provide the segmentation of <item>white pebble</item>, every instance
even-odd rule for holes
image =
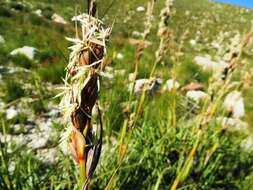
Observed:
[[[199,102],[201,100],[206,100],[204,99],[208,98],[208,94],[202,91],[198,90],[191,90],[193,91],[188,91],[186,95],[188,98],[192,99],[197,102]]]
[[[146,9],[142,6],[140,6],[136,8],[136,11],[139,12],[144,12],[145,10]]]
[[[128,80],[132,82],[136,79],[136,74],[134,73],[130,73],[128,76]]]
[[[0,44],[5,44],[5,40],[0,34]]]
[[[226,62],[222,61],[221,60],[216,62],[217,61],[212,61],[210,56],[203,56],[205,57],[200,56],[196,56],[194,59],[195,63],[201,67],[202,67],[203,70],[208,71],[214,72],[217,73],[221,73],[227,66],[228,68],[228,64]]]
[[[178,89],[180,86],[179,82],[176,81],[172,79],[168,79],[170,80],[167,80],[165,85],[164,88],[165,91],[172,91],[174,89]]]
[[[32,60],[33,60],[35,55],[38,50],[36,48],[27,46],[25,46],[21,48],[18,48],[12,51],[10,54],[13,55],[21,54],[26,56],[28,58]]]
[[[197,44],[196,40],[192,39],[191,38],[190,43],[193,47],[194,46]]]
[[[218,117],[217,120],[222,126],[222,127],[227,128],[228,126],[228,130],[231,131],[239,131],[243,132],[248,133],[248,123],[245,122],[239,119],[224,117]]]
[[[121,53],[117,53],[116,58],[120,60],[122,60],[124,57],[125,56]]]
[[[18,115],[18,111],[13,107],[10,107],[10,108],[6,110],[6,119],[9,120],[13,119],[14,118]]]
[[[240,145],[243,150],[248,151],[253,151],[253,136],[249,136],[243,140]]]
[[[42,17],[42,10],[40,9],[38,9],[33,12],[33,13],[40,17]]]
[[[55,13],[52,15],[52,20],[55,22],[63,24],[67,24],[67,21],[61,16]]]
[[[241,95],[241,92],[237,91],[234,91],[230,93],[226,96],[224,103],[224,106],[227,110],[232,112],[234,118],[240,118],[244,116],[245,114],[244,103],[243,99]]]

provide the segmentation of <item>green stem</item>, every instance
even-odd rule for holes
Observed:
[[[80,160],[79,165],[80,175],[79,173],[80,176],[79,177],[80,187],[82,187],[86,180],[86,175],[85,177],[86,171],[86,169],[84,160]]]

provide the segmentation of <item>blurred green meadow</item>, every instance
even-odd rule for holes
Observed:
[[[102,154],[91,184],[91,189],[161,189],[172,189],[178,180],[177,189],[183,190],[240,189],[251,190],[253,183],[253,136],[252,132],[253,116],[253,88],[252,84],[253,70],[253,38],[241,53],[238,67],[234,71],[229,89],[214,105],[215,112],[210,121],[199,129],[198,122],[206,108],[219,96],[219,90],[215,91],[211,100],[197,101],[186,96],[185,87],[191,84],[201,85],[201,91],[208,93],[212,80],[213,72],[201,68],[195,61],[198,56],[209,56],[213,60],[218,60],[229,52],[234,39],[241,39],[253,29],[253,10],[245,9],[217,3],[212,3],[206,0],[175,0],[173,8],[173,14],[168,23],[171,33],[171,39],[162,63],[157,65],[153,77],[162,81],[155,93],[147,93],[141,110],[137,115],[138,103],[142,101],[142,94],[135,93],[128,106],[130,77],[135,70],[138,51],[138,43],[142,38],[141,34],[145,29],[147,0],[139,0],[124,1],[120,0],[97,0],[97,16],[107,25],[113,25],[113,31],[108,43],[105,72],[107,77],[101,77],[100,105],[103,114],[104,132]],[[58,106],[60,99],[53,97],[59,93],[58,87],[62,86],[69,54],[68,48],[71,44],[64,37],[76,37],[75,25],[70,18],[87,10],[85,1],[55,0],[25,0],[21,1],[9,0],[1,0],[0,5],[0,52],[0,190],[21,189],[78,189],[78,169],[67,150],[59,146],[60,135],[66,127],[61,124],[61,114]],[[155,2],[151,31],[146,41],[149,45],[143,50],[136,79],[148,79],[156,59],[155,54],[159,46],[160,39],[157,35],[160,19],[159,15],[165,0]],[[245,113],[242,117],[234,119],[240,124],[217,123],[216,118],[229,118],[230,116],[222,106],[224,96],[228,94],[230,89],[240,91],[243,98]],[[24,47],[32,47],[32,59],[22,54],[12,54],[13,50]],[[166,90],[166,81],[173,78],[179,83],[178,89]],[[58,20],[54,19],[55,13]]]

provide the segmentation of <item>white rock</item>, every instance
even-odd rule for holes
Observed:
[[[13,174],[15,170],[16,166],[16,163],[13,161],[11,161],[8,165],[8,172],[11,174]]]
[[[139,12],[144,12],[145,10],[146,9],[142,6],[140,6],[136,8],[136,11]]]
[[[114,75],[108,72],[100,72],[100,76],[101,76],[110,80],[112,80],[114,77]]]
[[[9,74],[13,74],[21,72],[24,73],[30,73],[31,71],[27,69],[20,67],[5,67],[6,71],[5,72]],[[25,83],[24,85],[26,85]]]
[[[172,91],[174,89],[178,89],[180,86],[179,82],[176,81],[172,79],[168,79],[170,80],[167,80],[163,89],[163,90],[168,91]]]
[[[32,60],[33,60],[35,55],[38,50],[36,48],[27,46],[25,46],[21,48],[18,48],[12,51],[10,54],[13,55],[21,54],[26,56],[28,58]]]
[[[14,118],[18,115],[18,111],[13,107],[11,107],[7,109],[6,112],[6,119],[9,120],[13,119]]]
[[[115,70],[114,73],[115,75],[124,76],[125,76],[126,72],[126,70],[124,69],[118,69],[120,70]]]
[[[188,91],[186,94],[187,97],[194,100],[194,101],[199,102],[200,100],[204,100],[208,98],[209,97],[208,94],[202,91],[198,90],[191,90],[193,91]]]
[[[11,135],[7,134],[2,134],[0,131],[0,143],[6,143],[10,142],[12,138]]]
[[[38,123],[38,128],[39,126],[40,131],[49,132],[52,130],[52,126],[53,124],[51,119],[46,119]]]
[[[148,79],[139,79],[137,80],[136,80],[134,88],[134,92],[137,93],[142,91],[146,83],[148,83]]]
[[[234,91],[230,93],[226,96],[224,103],[224,107],[228,110],[226,111],[232,112],[234,118],[240,118],[244,116],[245,114],[244,103],[243,99],[241,95],[241,92],[238,91]]]
[[[67,22],[64,18],[59,15],[55,13],[53,14],[51,19],[55,22],[63,24],[67,24]]]
[[[1,132],[0,134],[0,138],[1,142],[11,144],[11,143],[15,143],[16,145],[21,146],[25,145],[29,142],[29,138],[26,138],[26,136],[22,134],[16,135],[11,135],[5,134],[7,135],[1,135]],[[12,150],[9,151],[12,152]]]
[[[162,81],[161,79],[157,79],[153,78],[155,79],[139,79],[135,81],[134,92],[137,94],[143,91],[149,91],[152,95],[156,93],[160,88]],[[129,90],[131,90],[133,84],[130,84],[129,86]]]
[[[133,31],[132,34],[132,36],[137,37],[142,37],[143,35],[144,34],[138,31]]]
[[[192,20],[198,20],[198,17],[194,16],[192,16]]]
[[[27,135],[27,138],[31,140],[31,141],[26,145],[30,148],[34,150],[44,148],[46,147],[50,139],[50,134],[47,132],[43,132],[41,133],[37,133],[29,135]]]
[[[42,17],[42,10],[40,9],[38,9],[33,12],[33,13],[40,17]]]
[[[195,46],[197,44],[196,40],[192,39],[190,41],[191,46]]]
[[[196,33],[197,35],[201,35],[201,31],[198,30]]]
[[[211,44],[212,47],[216,49],[220,49],[221,47],[221,45],[217,42],[213,41]]]
[[[4,40],[3,36],[0,35],[0,45],[3,44],[5,44],[5,38]]]
[[[121,53],[117,53],[116,58],[120,60],[122,60],[124,57],[125,56]]]
[[[240,145],[242,149],[244,149],[246,151],[253,151],[253,136],[249,136],[243,140]]]
[[[106,66],[105,68],[105,72],[107,72],[112,73],[114,70],[114,68],[109,66]]]
[[[78,21],[82,20],[83,16],[82,13],[81,15],[73,16],[71,19],[71,21]]]
[[[59,115],[60,114],[60,110],[56,108],[52,108],[48,114],[50,117],[55,117]]]
[[[4,108],[5,104],[0,98],[0,110]]]
[[[69,144],[67,140],[63,140],[65,141],[61,141],[59,145],[59,147],[62,153],[66,155],[70,154],[69,153]]]
[[[194,59],[195,63],[201,67],[202,67],[203,70],[208,71],[221,73],[223,70],[229,66],[228,63],[225,62],[220,60],[221,61],[216,62],[211,60],[210,56],[206,56],[204,57],[200,56],[196,56]]]
[[[245,122],[239,119],[223,117],[218,117],[217,120],[224,128],[226,128],[231,131],[239,131],[247,133],[248,131],[248,123]]]
[[[37,151],[37,153],[36,157],[41,161],[46,164],[52,164],[56,162],[57,158],[57,150],[55,148],[52,148],[48,149],[42,149]]]
[[[17,135],[19,136],[13,136],[13,141],[17,144],[15,145],[22,146],[27,145],[30,140],[30,138],[27,138],[27,135],[21,134]]]
[[[136,79],[136,74],[134,73],[130,73],[128,76],[128,80],[132,82]]]
[[[19,124],[15,124],[15,125],[9,127],[12,129],[15,134],[19,133],[23,128],[23,126]]]
[[[185,13],[186,16],[189,16],[191,12],[188,10],[186,10]]]

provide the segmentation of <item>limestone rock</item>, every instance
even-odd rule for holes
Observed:
[[[32,60],[33,60],[35,55],[38,50],[36,48],[27,46],[25,46],[21,48],[18,48],[12,51],[10,54],[13,55],[21,54],[26,56],[28,58]]]

